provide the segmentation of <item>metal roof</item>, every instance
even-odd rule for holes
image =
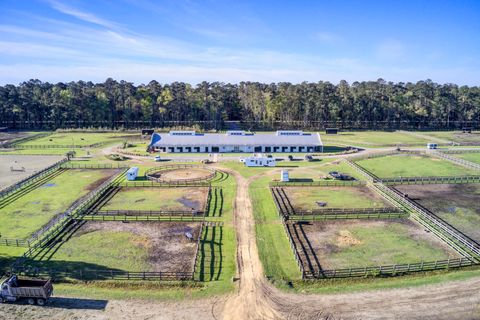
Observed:
[[[192,146],[215,145],[234,145],[257,146],[322,146],[322,142],[319,133],[304,133],[300,135],[278,135],[275,133],[267,133],[236,135],[228,135],[224,133],[210,133],[190,135],[171,135],[167,133],[154,133],[152,136],[152,146]]]

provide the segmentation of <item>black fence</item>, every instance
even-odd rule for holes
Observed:
[[[353,180],[349,181],[333,180],[326,180],[324,181],[320,181],[302,182],[292,181],[288,182],[274,181],[270,183],[270,187],[319,187],[326,186],[324,187],[335,186],[363,186],[367,183],[363,181]]]
[[[99,163],[95,164],[87,163],[76,163],[68,162],[70,163],[66,163],[61,166],[62,168],[73,169],[122,169],[129,168],[129,166],[125,164],[117,164],[107,163],[103,164]]]
[[[26,266],[20,267],[13,267],[10,272],[20,275],[43,278],[48,277],[52,278],[54,281],[71,280],[93,281],[98,280],[117,280],[160,281],[183,281],[187,280],[192,281],[194,280],[194,272],[178,272],[174,271],[152,272],[147,271],[137,272],[124,271],[115,269],[103,269],[99,270],[83,269],[56,269],[42,268]]]
[[[211,183],[207,181],[199,182],[193,182],[189,183],[181,182],[170,182],[172,183],[161,182],[161,183],[153,181],[119,181],[119,182],[115,184],[115,186],[122,187],[162,187],[166,188],[175,187],[211,187]]]
[[[417,272],[432,271],[438,270],[453,269],[478,265],[478,263],[467,258],[457,258],[455,259],[444,260],[429,262],[422,262],[407,264],[402,264],[379,266],[350,268],[331,270],[321,270],[317,273],[305,272],[304,279],[342,278],[363,277],[395,276]]]

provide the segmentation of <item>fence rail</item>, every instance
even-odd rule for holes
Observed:
[[[458,268],[476,265],[479,264],[467,258],[457,258],[453,259],[429,262],[421,262],[409,264],[403,264],[379,266],[354,268],[330,270],[321,270],[317,273],[313,273],[309,272],[305,274],[305,279],[341,278],[358,277],[392,276],[400,274],[404,274],[416,272],[429,271]]]
[[[324,181],[301,182],[286,182],[276,181],[270,182],[270,187],[307,187],[324,186],[328,187],[329,186],[362,186],[367,184],[363,181],[354,180],[350,181],[328,180]]]
[[[207,181],[199,182],[186,183],[182,182],[174,183],[176,182],[168,183],[164,182],[146,181],[120,181],[115,184],[115,186],[122,187],[162,187],[166,188],[175,187],[211,187],[211,183]]]
[[[346,219],[344,220],[351,219],[383,219],[404,218],[409,216],[409,213],[399,211],[399,212],[374,213],[363,213],[365,214],[357,213],[334,214],[314,215],[290,215],[287,220],[296,221],[318,221],[329,220]]]
[[[204,221],[204,216],[181,215],[173,216],[171,215],[167,216],[151,215],[153,216],[143,215],[130,216],[124,215],[82,215],[75,218],[75,220],[92,221],[129,221],[133,222],[135,221],[139,221],[178,222],[200,222]]]
[[[22,275],[36,277],[50,277],[54,280],[65,280],[69,279],[86,280],[127,280],[170,281],[182,281],[189,280],[193,281],[194,273],[192,272],[177,272],[173,271],[155,272],[133,272],[110,269],[112,270],[104,269],[100,270],[80,269],[65,270],[58,269],[40,268],[24,266],[25,267],[13,267],[10,272]]]
[[[99,210],[94,213],[95,215],[114,216],[124,215],[125,216],[167,216],[171,215],[180,216],[201,216],[206,212],[202,210]]]
[[[32,150],[41,149],[69,149],[90,148],[94,148],[102,146],[107,143],[105,142],[99,142],[101,143],[96,143],[88,145],[55,145],[49,144],[45,145],[27,144],[23,144],[19,143],[11,144],[10,147],[14,147],[16,149],[28,149]]]
[[[459,158],[448,155],[441,152],[431,152],[432,155],[442,159],[448,160],[449,161],[467,168],[478,170],[480,170],[480,164],[479,164],[469,161]]]
[[[438,176],[416,177],[401,177],[381,178],[380,182],[387,185],[404,184],[433,184],[456,183],[473,183],[480,182],[480,175],[467,175],[465,176]]]
[[[129,168],[129,166],[124,164],[114,164],[110,163],[106,164],[100,164],[80,163],[66,163],[61,166],[62,168],[71,169],[122,169]]]

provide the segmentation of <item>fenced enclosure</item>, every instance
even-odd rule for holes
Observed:
[[[173,165],[158,166],[146,170],[145,175],[147,179],[155,182],[172,184],[179,183],[193,183],[210,180],[214,178],[216,174],[216,170],[203,166],[187,164],[175,164]],[[192,178],[184,178],[180,177],[176,178],[162,178],[162,176],[168,173],[181,169],[202,170],[206,171],[207,173],[201,176]]]

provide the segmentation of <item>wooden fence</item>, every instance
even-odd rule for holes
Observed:
[[[468,175],[464,176],[438,176],[416,177],[399,177],[383,178],[378,182],[380,182],[386,185],[416,184],[449,184],[472,183],[476,183],[480,182],[480,175]]]
[[[480,170],[480,164],[479,164],[459,158],[448,155],[441,152],[431,152],[432,155],[442,159],[444,159],[454,163],[470,169]]]
[[[11,144],[10,147],[14,147],[16,149],[28,149],[32,150],[41,149],[70,149],[89,148],[93,148],[100,147],[106,144],[106,142],[99,142],[101,143],[97,143],[86,145],[56,145],[52,144],[42,145],[30,145],[15,143],[16,144]]]
[[[137,221],[164,222],[199,222],[204,221],[205,217],[201,216],[183,215],[171,215],[167,216],[153,215],[152,216],[146,215],[137,215],[133,216],[121,215],[106,215],[96,214],[94,215],[82,215],[75,218],[75,220],[94,221],[120,221],[124,222],[128,221],[133,222]]]
[[[319,221],[324,220],[347,219],[370,219],[393,218],[403,218],[408,217],[409,214],[396,208],[388,207],[383,208],[361,208],[357,209],[349,208],[338,208],[338,210],[335,208],[331,208],[331,210],[320,211],[314,212],[302,212],[291,215],[288,216],[288,220],[297,221]]]
[[[145,271],[141,272],[132,272],[113,269],[103,269],[99,270],[91,269],[59,269],[41,268],[26,266],[20,267],[13,267],[10,272],[20,275],[35,277],[50,277],[55,281],[57,281],[73,279],[85,281],[106,280],[122,280],[167,281],[193,281],[194,277],[194,272],[177,272],[173,271],[153,272],[149,272]]]
[[[324,181],[301,182],[296,182],[294,181],[290,182],[286,182],[276,181],[270,182],[270,187],[319,187],[326,186],[324,187],[335,186],[363,186],[367,184],[363,181],[353,180],[349,181],[333,180],[326,180]]]
[[[201,216],[205,214],[205,211],[201,210],[99,210],[94,212],[95,215],[112,216],[122,216],[120,215],[127,216],[169,216],[171,215],[176,216]]]
[[[478,265],[478,263],[467,258],[457,258],[453,259],[429,262],[422,262],[407,264],[387,265],[383,266],[361,267],[330,270],[321,270],[317,273],[313,273],[309,272],[305,273],[304,279],[314,279],[337,278],[363,277],[392,276],[417,272],[451,269],[466,267],[476,265]]]
[[[122,169],[129,168],[129,166],[125,164],[116,164],[108,163],[104,164],[96,163],[98,164],[84,163],[73,163],[69,162],[71,163],[66,163],[61,166],[62,168],[73,169]]]
[[[195,182],[187,183],[179,181],[178,183],[176,182],[168,183],[164,182],[146,181],[118,181],[115,185],[115,186],[122,187],[162,187],[166,188],[177,187],[211,187],[211,183],[208,181]]]

